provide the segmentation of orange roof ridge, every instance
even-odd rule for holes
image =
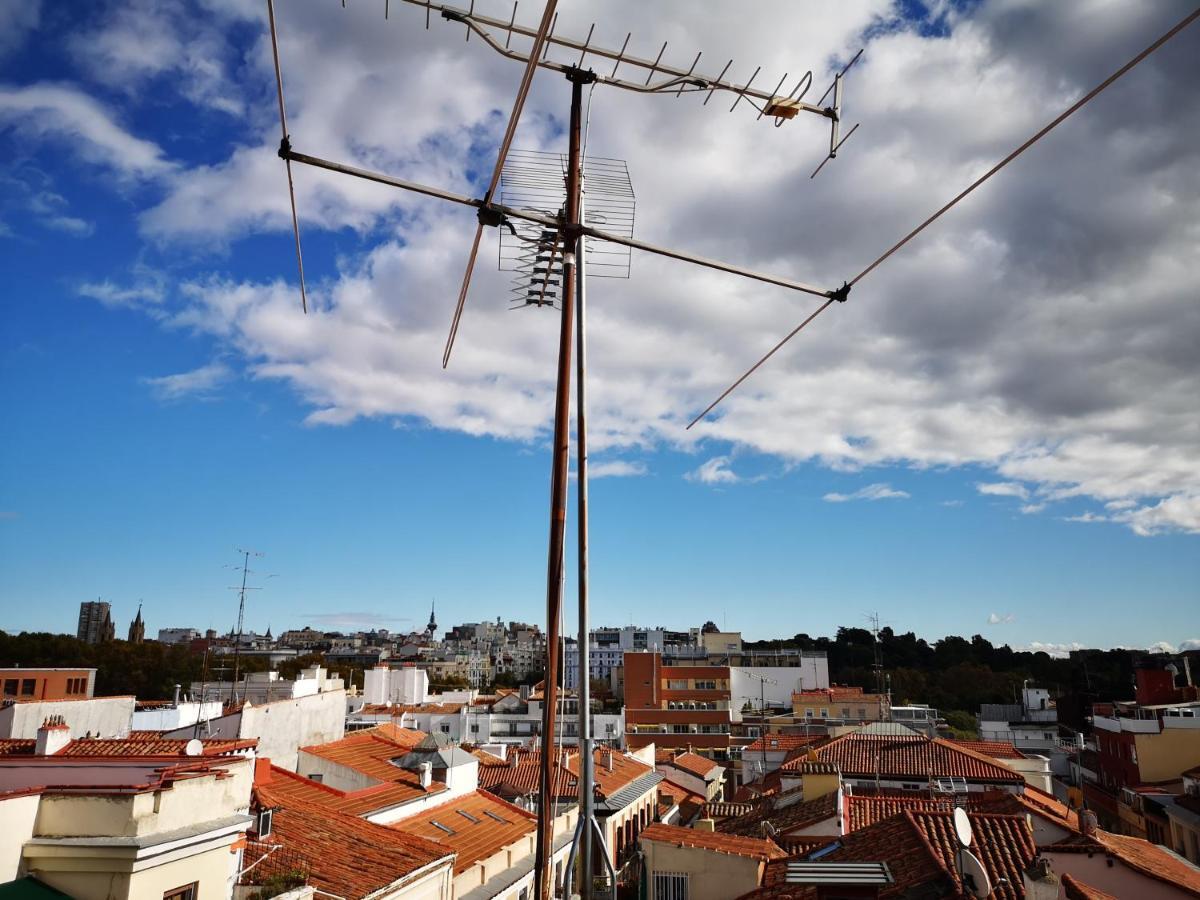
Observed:
[[[681,847],[689,847],[766,861],[785,859],[789,855],[769,838],[758,838],[704,831],[660,823],[654,823],[645,827],[640,834],[641,840],[655,840]]]

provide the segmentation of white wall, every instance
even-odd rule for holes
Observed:
[[[90,732],[93,737],[110,738],[126,738],[131,730],[135,704],[134,697],[104,697],[84,700],[40,701],[13,704],[0,710],[0,738],[35,739],[38,729],[48,716],[62,715],[73,739],[83,737]]]
[[[33,834],[41,796],[37,794],[30,794],[10,797],[0,800],[0,884],[13,880],[18,877],[23,845]]]
[[[781,705],[791,710],[791,696],[794,691],[825,689],[829,688],[828,660],[823,657],[804,657],[801,666],[795,667],[767,666],[745,666],[731,667],[731,706],[739,711],[748,698],[757,707],[760,700],[764,695],[768,705]],[[761,685],[755,675],[764,677],[776,683],[767,682]]]
[[[198,702],[184,701],[173,707],[160,707],[133,711],[132,730],[167,731],[192,725],[197,722],[220,717],[222,713],[222,702],[218,700],[210,700],[203,703]]]
[[[331,690],[297,699],[283,700],[258,706],[247,704],[243,707],[237,738],[259,738],[258,756],[270,758],[279,767],[295,771],[300,747],[340,740],[345,732],[345,690]]]

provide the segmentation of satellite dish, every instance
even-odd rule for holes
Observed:
[[[203,755],[204,746],[202,742],[198,739],[193,738],[186,743],[184,750],[185,755],[191,757],[197,757]]]
[[[979,859],[966,848],[959,850],[959,865],[964,891],[971,896],[978,898],[986,898],[990,896],[993,889],[988,875]]]
[[[954,809],[954,827],[961,847],[965,848],[969,847],[972,841],[973,833],[969,818],[965,810],[961,806]]]

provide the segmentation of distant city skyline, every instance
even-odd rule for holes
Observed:
[[[236,546],[263,550],[246,627],[423,627],[433,598],[442,624],[496,617],[544,623],[550,419],[556,322],[551,309],[510,311],[490,229],[451,366],[439,364],[474,218],[307,170],[296,176],[311,311],[301,313],[264,8],[206,1],[196,4],[9,4],[0,9],[0,151],[11,164],[0,178],[0,246],[6,298],[0,335],[0,629],[73,632],[80,601],[104,599],[122,636],[141,601],[148,636],[167,626],[227,631],[237,623]],[[1200,376],[1194,147],[1200,146],[1200,95],[1193,89],[1200,27],[1187,29],[902,251],[777,356],[709,421],[685,431],[687,421],[815,306],[784,291],[634,253],[630,280],[597,279],[590,290],[592,621],[717,622],[757,640],[864,625],[867,612],[925,638],[977,634],[1015,647],[1144,646],[1200,640]],[[1186,12],[1186,4],[847,3],[765,7],[753,18],[726,4],[697,16],[623,0],[606,5],[596,36],[614,29],[682,48],[762,66],[762,80],[813,68],[813,97],[861,46],[845,101],[862,128],[815,181],[807,176],[828,147],[823,123],[757,121],[750,109],[596,91],[587,152],[627,160],[638,200],[637,237],[823,285],[843,281]],[[520,71],[447,25],[426,32],[421,10],[293,4],[278,12],[295,146],[475,195],[484,187]],[[539,73],[514,146],[557,151],[564,142],[565,82]],[[586,34],[592,6],[563,0],[561,30]],[[574,627],[574,534],[568,534],[566,632]],[[428,79],[456,87],[433,97]]]

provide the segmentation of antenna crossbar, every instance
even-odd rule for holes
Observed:
[[[558,229],[565,227],[559,218],[539,212],[492,203],[468,196],[297,152],[287,148],[281,148],[280,155],[289,160],[311,166],[352,176],[478,209],[487,208],[505,217],[539,224]],[[836,291],[826,290],[794,280],[675,250],[583,225],[577,227],[578,233],[585,236],[713,269],[824,298],[835,298]]]
[[[744,85],[723,78],[732,61],[714,79],[695,72],[700,56],[686,69],[661,62],[666,42],[653,60],[626,53],[629,36],[619,51],[591,44],[590,37],[584,41],[551,33],[545,39],[547,51],[550,45],[571,52],[572,61],[551,59],[545,51],[537,66],[564,74],[572,68],[582,68],[587,56],[596,56],[616,63],[608,74],[596,73],[596,82],[640,93],[693,93],[722,91],[738,95],[734,107],[743,99],[759,102],[754,107],[763,113],[791,119],[798,110],[835,119],[835,109],[803,102],[802,98],[811,85],[811,73],[806,73],[789,94],[783,95],[752,87],[753,77]],[[461,23],[484,40],[490,47],[507,58],[527,63],[529,54],[512,48],[512,35],[533,39],[538,35],[536,29],[516,23],[514,16],[506,20],[483,15],[472,10],[421,0],[403,0],[409,4],[438,13],[448,21]],[[629,70],[630,78],[616,76],[618,69]]]

